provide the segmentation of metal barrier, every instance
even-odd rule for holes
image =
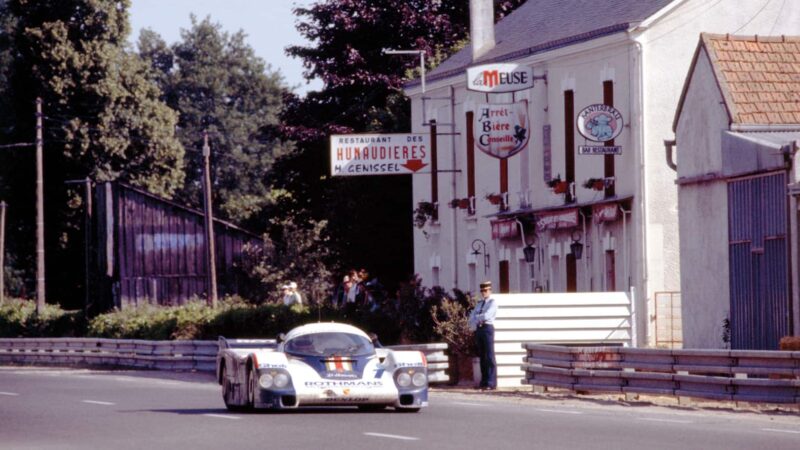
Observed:
[[[567,347],[533,344],[522,344],[528,353],[521,368],[525,371],[524,385],[564,388],[574,391],[609,392],[668,395],[735,401],[778,403],[800,403],[800,351],[697,350],[683,349],[645,349],[622,347]]]
[[[216,341],[185,340],[181,341],[156,341],[92,338],[0,338],[0,363],[88,365],[92,365],[163,370],[189,370],[214,371],[218,345]]]
[[[430,344],[398,345],[386,347],[395,350],[415,350],[420,351],[425,354],[428,365],[428,379],[429,383],[442,383],[450,381],[447,372],[449,365],[449,361],[447,353],[448,343],[432,343]]]
[[[193,370],[214,372],[219,345],[217,341],[193,340],[158,341],[92,338],[0,338],[0,364],[82,365],[118,367],[160,370]],[[425,344],[394,346],[386,347],[397,350],[417,350],[425,353],[428,363],[428,378],[430,383],[448,382],[447,367],[446,343]]]

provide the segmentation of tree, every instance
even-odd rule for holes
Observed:
[[[327,136],[336,133],[376,132],[406,132],[410,131],[409,102],[402,93],[403,84],[414,75],[419,61],[413,58],[385,55],[383,49],[416,49],[426,51],[427,61],[439,61],[464,44],[468,30],[469,3],[462,0],[408,0],[401,2],[390,0],[326,0],[294,11],[299,18],[297,29],[311,44],[287,47],[287,53],[303,60],[306,78],[320,78],[325,87],[302,98],[294,97],[288,100],[283,118],[285,134],[297,141],[300,151],[277,163],[280,170],[273,171],[275,183],[293,194],[284,198],[298,214],[328,221],[333,242],[344,266],[368,266],[373,273],[388,279],[390,287],[412,275],[412,227],[411,181],[409,176],[379,177],[330,177]],[[505,15],[525,0],[499,1],[498,16]]]
[[[244,32],[228,34],[209,18],[199,21],[192,15],[190,29],[182,31],[182,40],[169,48],[155,32],[146,31],[141,34],[138,45],[139,54],[157,70],[154,79],[164,92],[164,99],[171,107],[180,113],[179,136],[188,152],[186,156],[187,178],[177,197],[181,200],[192,205],[200,205],[201,158],[199,152],[204,131],[208,130],[212,151],[212,179],[216,205],[222,217],[242,225],[253,224],[256,216],[273,201],[275,195],[266,181],[265,174],[269,172],[275,158],[292,150],[291,144],[280,141],[273,131],[279,122],[279,115],[286,90],[280,73],[271,71],[246,43]]]
[[[135,54],[126,51],[129,0],[6,0],[7,14],[14,17],[13,28],[8,34],[12,43],[9,89],[13,116],[5,118],[12,126],[4,139],[19,142],[31,142],[34,134],[34,102],[36,97],[43,97],[45,114],[45,184],[48,291],[58,292],[60,298],[68,297],[83,298],[76,280],[82,280],[82,265],[74,263],[82,260],[81,203],[81,190],[66,187],[64,181],[89,177],[96,181],[121,180],[165,196],[171,196],[183,181],[183,149],[174,134],[177,116],[160,98],[160,91],[150,80],[149,67]],[[0,175],[14,204],[14,240],[21,243],[32,243],[33,204],[31,192],[34,167],[30,151],[19,151],[0,163]],[[18,255],[33,254],[32,249],[17,248]]]

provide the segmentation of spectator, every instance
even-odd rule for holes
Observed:
[[[347,297],[349,292],[352,288],[352,283],[349,275],[344,275],[341,283],[337,287],[334,293],[332,300],[333,305],[338,308],[343,306],[347,301]]]
[[[288,284],[290,288],[292,300],[291,304],[295,304],[302,305],[303,303],[303,299],[299,291],[298,290],[298,286],[296,282],[292,281],[288,283]]]
[[[302,305],[302,299],[300,295],[297,291],[297,284],[294,282],[289,282],[281,286],[281,290],[283,295],[282,299],[284,305],[289,306],[296,304]]]

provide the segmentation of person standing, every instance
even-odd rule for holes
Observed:
[[[480,282],[481,299],[470,314],[469,319],[469,326],[475,333],[476,344],[480,360],[481,378],[479,388],[483,390],[494,390],[497,386],[496,361],[494,347],[494,322],[497,311],[497,306],[495,300],[491,297],[492,291],[492,285],[490,281]]]

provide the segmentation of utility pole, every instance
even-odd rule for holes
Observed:
[[[4,303],[5,286],[4,281],[4,256],[5,234],[5,219],[6,213],[7,203],[3,201],[0,201],[0,306]]]
[[[214,309],[217,305],[217,286],[216,273],[215,250],[215,244],[213,224],[210,166],[210,147],[208,141],[208,133],[204,130],[203,139],[203,147],[202,151],[203,159],[203,183],[205,222],[205,229],[207,253],[207,263],[206,267],[208,275],[208,301]]]
[[[36,226],[36,248],[37,264],[36,311],[37,315],[43,312],[45,304],[45,260],[44,237],[44,217],[43,184],[43,128],[42,101],[41,97],[37,97],[36,102],[36,196],[37,205]]]

